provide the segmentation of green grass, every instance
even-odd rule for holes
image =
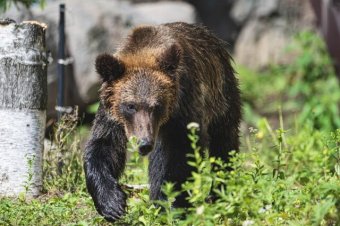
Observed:
[[[200,149],[196,145],[197,137],[194,130],[188,131],[195,151],[189,163],[197,169],[192,178],[184,185],[183,189],[190,194],[189,200],[193,206],[187,209],[171,209],[171,203],[176,195],[172,190],[171,184],[167,184],[164,189],[170,198],[168,202],[153,203],[148,200],[148,189],[127,191],[129,195],[128,214],[118,223],[123,225],[238,225],[251,222],[255,225],[338,225],[340,221],[340,129],[333,133],[318,131],[308,125],[292,130],[272,129],[266,120],[262,120],[258,129],[252,129],[246,137],[240,154],[234,154],[230,165],[223,163],[216,159],[200,154]],[[107,223],[96,213],[91,199],[85,189],[83,172],[78,161],[73,155],[80,155],[78,151],[64,157],[63,176],[55,176],[45,183],[45,194],[36,199],[27,199],[23,196],[17,199],[1,198],[0,203],[0,225],[94,225]],[[147,182],[146,175],[147,162],[144,158],[140,158],[136,152],[131,152],[131,157],[125,174],[122,179],[122,183],[143,184]],[[213,204],[205,201],[209,195],[210,189],[217,189],[220,198]],[[224,169],[231,165],[234,169],[231,173]],[[46,174],[52,175],[50,169],[45,169]],[[56,165],[56,161],[45,166]],[[74,177],[77,173],[82,177]],[[163,212],[159,206],[163,206]]]
[[[194,152],[188,163],[197,169],[183,186],[183,192],[188,192],[192,207],[187,209],[175,209],[170,206],[176,196],[172,184],[166,184],[163,190],[169,197],[167,201],[152,203],[148,197],[148,189],[125,189],[129,195],[127,215],[115,225],[276,225],[340,225],[340,137],[339,114],[340,90],[323,44],[318,37],[307,31],[298,35],[293,50],[299,52],[298,59],[288,66],[275,65],[261,72],[255,72],[240,66],[236,66],[239,74],[244,104],[244,116],[241,152],[233,154],[229,165],[210,157],[196,145],[198,139],[195,128],[188,129],[188,133]],[[56,129],[52,150],[45,153],[44,160],[44,194],[37,199],[27,199],[24,194],[17,198],[0,198],[0,225],[110,225],[98,215],[86,190],[82,162],[82,142],[86,136],[86,129],[77,127],[78,115],[74,113],[64,118]],[[131,142],[128,149],[130,157],[124,174],[121,180],[121,184],[147,184],[147,158],[141,158],[135,150],[135,142]],[[211,189],[219,195],[217,201],[212,204],[208,200]],[[229,172],[226,168],[234,168]]]
[[[0,225],[77,225],[86,225],[88,224],[93,225],[102,221],[93,208],[92,201],[88,196],[88,194],[83,192],[79,192],[75,193],[45,194],[37,199],[27,200],[2,199],[0,204],[1,210]]]

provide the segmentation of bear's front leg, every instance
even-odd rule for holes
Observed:
[[[173,147],[163,146],[164,147],[156,146],[154,151],[150,154],[149,159],[149,172],[150,194],[150,200],[166,200],[167,198],[162,191],[162,187],[166,182],[170,182],[174,184],[174,191],[180,191],[182,190],[181,186],[187,179],[190,176],[192,168],[187,164],[187,159],[186,155],[185,150],[179,147],[177,149]],[[173,206],[176,207],[188,207],[189,205],[186,199],[188,194],[185,192],[181,192],[175,199]]]
[[[86,146],[84,158],[84,165],[87,188],[94,202],[97,211],[108,221],[114,221],[125,215],[126,201],[126,195],[123,191],[118,183],[118,180],[124,169],[126,160],[126,137],[121,127],[117,124],[107,120],[101,116],[101,112],[99,112],[93,127],[91,139],[88,142]]]
[[[166,182],[170,182],[174,184],[174,191],[182,191],[181,186],[190,176],[193,168],[187,164],[188,159],[187,154],[193,151],[190,145],[190,143],[187,137],[185,123],[183,123],[179,120],[174,120],[169,122],[161,128],[158,136],[158,140],[154,149],[150,154],[149,159],[149,172],[150,194],[150,200],[164,200],[167,198],[162,191],[162,187]],[[187,192],[183,192],[177,196],[173,204],[174,207],[188,207],[189,205],[186,199],[187,197]]]

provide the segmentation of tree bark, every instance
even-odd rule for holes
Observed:
[[[45,51],[45,32],[46,26],[33,21],[28,21],[18,24],[11,20],[0,20],[0,196],[16,196],[23,192],[30,196],[35,196],[40,193],[42,186],[42,167],[43,145],[44,133],[46,116],[47,88],[47,63]]]

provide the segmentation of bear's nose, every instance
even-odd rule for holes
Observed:
[[[148,154],[148,153],[152,151],[153,147],[153,142],[147,139],[141,139],[139,146],[139,151],[140,155],[144,156]]]

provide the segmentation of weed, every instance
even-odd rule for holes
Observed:
[[[69,114],[64,114],[56,126],[54,135],[53,144],[45,153],[44,170],[43,169],[44,182],[44,186],[45,191],[66,191],[68,192],[85,191],[85,184],[82,160],[82,152],[80,146],[80,136],[77,127],[79,123],[78,112],[76,107],[73,112]]]
[[[27,194],[29,192],[32,185],[33,176],[34,176],[33,166],[36,156],[34,155],[30,156],[26,155],[28,168],[27,177],[27,179],[24,184],[24,193]]]

